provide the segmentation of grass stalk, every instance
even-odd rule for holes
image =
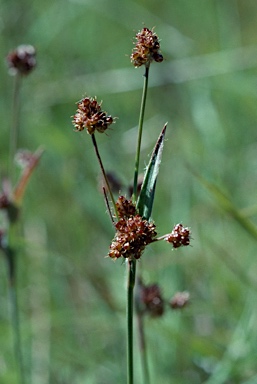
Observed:
[[[101,158],[98,148],[95,136],[93,133],[91,136],[93,144],[98,161],[101,169],[102,174],[104,178],[106,185],[108,191],[116,214],[116,217],[118,217],[114,197],[112,192],[110,186],[107,175],[106,174]]]
[[[128,260],[128,269],[127,292],[127,384],[134,384],[133,353],[133,318],[134,296],[133,294],[135,285],[136,273],[136,261],[136,259]]]
[[[137,191],[138,179],[139,167],[140,157],[141,143],[142,137],[143,125],[145,110],[147,93],[148,87],[148,82],[150,65],[149,63],[145,65],[144,83],[142,96],[141,103],[140,114],[139,119],[138,134],[137,149],[135,161],[134,181],[133,188],[133,201],[135,202],[137,199]]]
[[[143,375],[143,383],[146,384],[150,384],[150,380],[149,369],[147,359],[147,352],[145,335],[144,328],[144,319],[142,314],[137,313],[138,332],[139,338],[139,346],[140,350],[141,360]]]
[[[21,384],[25,384],[25,374],[23,360],[21,342],[20,326],[18,304],[17,292],[16,265],[16,257],[15,252],[9,248],[5,251],[6,257],[8,270],[9,292],[9,296],[11,315],[12,324],[13,332],[14,352],[16,357],[17,370],[18,376],[18,382]]]
[[[19,72],[18,72],[15,77],[14,84],[13,98],[12,107],[12,121],[10,131],[9,155],[9,176],[12,183],[14,182],[14,158],[17,151],[18,136],[19,126],[20,104],[20,98],[21,80],[21,76]]]

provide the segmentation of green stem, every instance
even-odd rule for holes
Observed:
[[[113,206],[114,209],[116,214],[116,217],[118,217],[115,201],[112,193],[108,179],[102,162],[100,154],[98,150],[98,148],[95,136],[93,133],[91,136],[97,158],[100,165],[101,171],[105,181]]]
[[[8,247],[5,251],[7,262],[8,268],[9,290],[9,294],[11,313],[12,324],[13,328],[14,346],[14,351],[16,356],[16,360],[19,372],[19,384],[25,384],[25,375],[23,361],[21,345],[20,325],[19,318],[18,302],[17,293],[16,270],[16,257],[14,252]]]
[[[127,294],[127,384],[133,384],[133,329],[133,310],[134,298],[133,293],[135,284],[136,272],[136,260],[132,259],[133,260],[128,260],[128,271]]]
[[[9,156],[9,175],[11,182],[14,182],[14,171],[13,169],[14,159],[17,149],[19,125],[20,105],[20,98],[21,80],[21,76],[18,72],[15,77],[14,88],[13,96],[12,115],[12,122],[10,132]]]
[[[144,84],[141,103],[140,114],[139,119],[138,136],[137,149],[135,161],[134,183],[133,190],[133,201],[135,202],[137,199],[137,191],[138,181],[139,165],[140,157],[141,143],[143,127],[144,116],[145,112],[146,100],[148,87],[148,83],[150,64],[147,64],[145,67]]]
[[[145,336],[144,330],[143,315],[138,313],[137,315],[138,327],[138,331],[140,348],[140,352],[142,365],[143,375],[143,383],[146,384],[150,384],[150,378],[148,365],[147,360],[147,352]]]

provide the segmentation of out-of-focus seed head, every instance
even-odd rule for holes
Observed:
[[[23,75],[27,75],[35,68],[36,64],[36,52],[35,48],[31,45],[20,45],[13,51],[8,54],[6,58],[7,64],[9,68],[9,73],[12,75],[19,73]]]
[[[2,229],[0,229],[0,249],[4,250],[6,247],[6,242],[7,244],[6,237],[6,231]]]
[[[128,200],[123,196],[120,196],[116,204],[119,220],[115,225],[116,233],[109,250],[108,256],[114,259],[120,258],[120,257],[132,259],[139,259],[146,246],[153,241],[157,234],[155,225],[142,218],[140,215],[136,214],[136,209],[132,201]]]
[[[190,295],[188,292],[184,291],[185,292],[177,292],[170,301],[169,303],[171,308],[174,309],[181,309],[188,305],[190,299]]]
[[[9,193],[3,188],[3,190],[4,191],[0,192],[0,210],[2,210],[6,212],[9,222],[13,223],[17,220],[19,212],[19,208],[15,205],[11,198]]]
[[[160,50],[160,43],[157,35],[151,30],[147,28],[144,28],[136,34],[136,44],[134,48],[130,57],[132,62],[135,67],[139,67],[145,64],[149,65],[152,61],[161,62],[163,61],[163,57],[159,50]]]
[[[158,284],[145,285],[141,282],[139,285],[139,295],[138,300],[140,300],[139,306],[142,313],[146,313],[148,314],[152,317],[159,317],[163,315],[164,313],[164,300],[163,300],[160,288]]]
[[[165,239],[167,242],[172,243],[174,248],[177,248],[181,246],[188,246],[190,243],[190,231],[188,227],[185,227],[181,224],[176,224],[173,229],[171,233],[166,236]]]
[[[116,173],[112,171],[107,171],[106,174],[110,188],[113,193],[119,193],[123,187],[123,183],[122,182]],[[107,187],[106,182],[104,179],[102,175],[99,178],[99,184],[98,182],[99,188],[99,190],[102,192],[104,185],[105,190],[108,190],[108,185]]]
[[[95,98],[85,97],[77,103],[78,108],[75,115],[73,117],[73,121],[72,121],[76,131],[82,131],[86,129],[88,134],[92,135],[96,130],[101,133],[105,132],[108,127],[114,122],[113,118],[101,109],[101,104],[99,104]]]
[[[29,164],[33,161],[34,157],[34,155],[32,152],[25,149],[22,149],[18,151],[15,156],[15,161],[18,166],[22,169],[23,169],[29,166]]]

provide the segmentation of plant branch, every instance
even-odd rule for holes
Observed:
[[[148,87],[148,83],[150,64],[148,63],[145,67],[144,84],[141,103],[140,114],[139,119],[138,136],[137,149],[135,161],[134,183],[133,190],[133,201],[135,202],[137,199],[137,190],[138,180],[139,166],[140,156],[141,144],[143,125],[145,110],[147,93]]]
[[[149,369],[147,361],[147,352],[145,335],[144,330],[144,324],[143,319],[144,321],[143,315],[139,313],[137,313],[138,332],[139,338],[139,344],[141,359],[143,374],[143,380],[144,384],[150,384],[150,380]]]
[[[136,259],[128,260],[128,270],[127,293],[127,384],[133,384],[133,328],[133,310],[134,298],[133,293],[135,284],[136,274],[136,261]]]
[[[13,182],[14,177],[13,172],[14,174],[13,168],[14,158],[17,150],[18,136],[19,126],[20,104],[20,98],[21,80],[21,76],[18,71],[15,77],[14,86],[13,98],[12,113],[12,122],[10,132],[9,154],[9,176],[11,181]]]
[[[112,193],[108,179],[102,162],[100,154],[98,148],[95,136],[93,133],[91,136],[97,158],[100,165],[101,171],[105,181],[113,206],[114,209],[116,214],[116,217],[118,217],[115,201]]]

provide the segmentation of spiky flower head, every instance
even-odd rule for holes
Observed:
[[[31,45],[20,45],[13,51],[8,54],[6,58],[7,64],[10,70],[10,74],[14,75],[18,73],[25,75],[29,74],[34,68],[36,65],[36,52],[35,48]]]
[[[133,200],[128,200],[123,196],[119,196],[119,197],[115,205],[116,205],[116,207],[119,219],[124,218],[128,218],[132,217],[136,215],[136,208],[132,201]]]
[[[113,259],[116,259],[122,257],[132,259],[139,259],[146,246],[150,243],[153,242],[156,235],[155,225],[142,218],[136,211],[135,205],[129,200],[121,196],[117,201],[116,206],[119,218],[118,222],[115,224],[116,232],[115,236],[110,246],[108,255]]]
[[[136,34],[136,44],[130,57],[132,62],[135,67],[139,67],[145,64],[149,65],[152,61],[161,62],[163,61],[163,57],[159,50],[160,50],[160,44],[158,36],[151,30],[147,28],[144,28]]]
[[[185,227],[181,224],[176,224],[173,229],[171,233],[165,236],[165,240],[170,243],[172,243],[174,248],[177,248],[181,246],[186,246],[190,244],[190,229],[187,227]]]
[[[104,111],[101,108],[101,103],[97,102],[96,98],[86,97],[82,99],[77,103],[78,108],[75,115],[73,117],[73,124],[75,128],[75,131],[82,131],[86,129],[88,134],[92,135],[96,130],[101,133],[105,132],[108,127],[113,123],[114,119]]]

